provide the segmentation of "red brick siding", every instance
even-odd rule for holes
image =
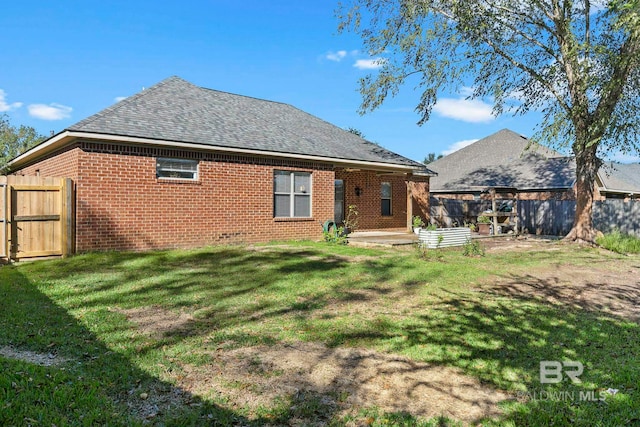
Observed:
[[[34,176],[39,175],[45,177],[60,177],[71,178],[76,182],[78,175],[78,160],[81,151],[77,144],[62,151],[56,152],[37,162],[19,170],[14,174],[29,176]]]
[[[420,216],[428,225],[430,218],[429,186],[429,178],[423,178],[419,180],[416,178],[412,178],[412,180],[409,184],[411,189],[412,199],[412,212],[413,216]]]
[[[357,206],[359,213],[359,229],[364,230],[397,228],[407,228],[407,201],[406,177],[396,175],[379,175],[374,171],[368,171],[348,172],[343,170],[336,172],[336,179],[344,179],[345,191],[345,208],[350,205]],[[392,187],[392,216],[381,216],[381,182],[390,182]],[[358,197],[355,192],[356,187],[361,188],[361,193]]]
[[[175,247],[195,247],[221,243],[258,242],[287,239],[321,238],[320,222],[333,216],[334,172],[321,166],[316,168],[266,164],[262,160],[250,165],[239,161],[200,160],[198,182],[156,179],[156,157],[128,154],[124,148],[119,152],[115,149],[101,151],[93,143],[80,157],[77,190],[77,251],[123,249],[140,250]],[[273,215],[273,170],[289,170],[312,172],[312,219],[300,220],[274,220]],[[176,153],[189,158],[208,157],[201,153]]]
[[[70,147],[24,168],[16,173],[28,175],[72,177],[76,185],[76,247],[78,252],[97,250],[140,250],[177,247],[196,247],[222,243],[255,242],[290,239],[321,238],[321,222],[333,218],[334,196],[334,179],[345,179],[345,205],[357,205],[360,213],[360,229],[403,229],[407,227],[406,177],[397,175],[379,175],[374,171],[348,172],[344,171],[334,172],[328,164],[240,156],[99,142],[80,141]],[[273,219],[273,176],[275,170],[305,171],[312,173],[312,219]],[[190,158],[199,160],[199,176],[197,182],[156,179],[156,157]],[[414,213],[428,219],[428,178],[422,182],[411,182]],[[392,216],[381,216],[381,182],[390,182],[392,186]],[[360,196],[355,195],[356,185],[363,190]]]

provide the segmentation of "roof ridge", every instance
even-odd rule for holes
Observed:
[[[370,161],[409,166],[422,171],[427,168],[420,163],[352,134],[338,126],[288,103],[253,97],[199,86],[173,75],[142,91],[136,93],[68,127],[66,131],[90,132],[107,135],[116,135],[201,144],[207,146],[256,149],[282,154],[308,154],[331,157],[338,159]]]
[[[269,99],[255,97],[236,93],[232,92],[215,89],[193,85],[200,89],[229,95],[234,96],[260,101],[277,104],[284,105],[288,105],[296,109],[296,107],[288,103],[280,101],[269,100]]]
[[[90,116],[75,123],[67,128],[67,130],[71,130],[82,122],[82,126],[85,126],[107,115],[116,111],[121,108],[126,106],[143,96],[145,96],[151,92],[160,88],[173,81],[177,81],[191,85],[189,82],[175,75],[167,78],[155,84],[148,88],[144,89],[129,96]]]

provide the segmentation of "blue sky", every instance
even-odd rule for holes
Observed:
[[[172,75],[176,75],[203,87],[287,103],[341,127],[357,128],[370,140],[412,159],[421,160],[430,152],[441,154],[506,127],[527,136],[532,136],[538,118],[535,113],[524,117],[491,117],[491,105],[481,101],[466,101],[463,94],[443,94],[429,122],[420,127],[416,124],[420,117],[413,111],[420,94],[407,85],[395,99],[390,99],[377,111],[361,117],[357,112],[360,101],[357,81],[375,67],[373,59],[363,52],[360,39],[355,34],[337,34],[337,21],[334,15],[337,1],[232,0],[160,1],[54,1],[21,0],[4,2],[0,16],[3,39],[0,63],[0,113],[7,112],[13,124],[31,125],[42,133],[57,132],[127,96],[131,95]]]

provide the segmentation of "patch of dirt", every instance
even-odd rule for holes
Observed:
[[[136,324],[141,332],[154,337],[162,337],[188,331],[193,320],[192,314],[184,312],[177,313],[157,306],[148,306],[148,307],[129,309],[112,309],[115,311],[124,314],[128,320]]]
[[[558,239],[552,239],[537,237],[517,237],[503,237],[479,239],[477,241],[481,243],[488,252],[495,252],[497,253],[507,251],[513,252],[537,250],[552,251],[558,251],[562,247],[554,245],[558,243]]]
[[[514,273],[506,277],[494,279],[491,285],[485,285],[481,288],[498,294],[516,297],[528,297],[537,298],[555,304],[560,304],[593,311],[599,311],[636,322],[640,321],[640,266],[621,264],[605,263],[596,267],[592,266],[579,267],[575,266],[558,266],[546,269],[538,269],[522,274]]]
[[[53,353],[54,352],[46,354],[23,350],[19,350],[9,346],[0,346],[0,356],[10,359],[18,360],[46,367],[51,366],[56,366],[67,362],[70,360]]]
[[[193,404],[193,396],[184,390],[155,380],[154,382],[142,385],[140,383],[128,391],[126,395],[122,397],[121,401],[127,406],[130,414],[146,423],[153,422],[154,418],[161,414],[171,413],[175,408],[179,408]]]
[[[503,277],[492,276],[490,284],[479,285],[482,290],[517,298],[536,298],[552,303],[593,311],[598,311],[636,322],[640,322],[640,265],[634,262],[634,258],[629,258],[630,263],[620,259],[600,260],[595,264],[587,266],[565,265],[554,265],[546,268],[540,267],[525,273],[513,273]],[[557,240],[534,237],[527,238],[500,238],[480,240],[488,252],[498,253],[505,251],[515,252],[540,251],[556,251],[563,250],[577,243],[564,243]]]
[[[220,349],[211,353],[212,363],[204,366],[183,365],[179,385],[192,393],[228,398],[231,406],[252,408],[271,407],[278,398],[289,397],[294,405],[305,405],[304,398],[315,399],[315,405],[321,408],[312,417],[318,421],[330,419],[335,414],[343,415],[358,407],[377,407],[385,411],[410,413],[415,416],[434,417],[441,415],[469,423],[484,417],[501,414],[496,404],[511,397],[506,393],[493,389],[462,373],[457,369],[415,362],[403,357],[385,354],[370,350],[346,348],[329,348],[321,344],[299,342],[291,345],[260,346],[230,350]]]
[[[326,261],[327,263],[338,262],[357,262],[378,260],[386,255],[379,256],[363,255],[355,255],[351,256],[334,254],[330,256],[320,255],[315,255],[306,249],[291,245],[286,245],[255,246],[248,246],[247,249],[254,252],[265,253],[277,253],[284,249],[288,251],[288,255],[292,253],[299,252],[301,256],[312,261]]]

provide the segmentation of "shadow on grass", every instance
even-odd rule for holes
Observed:
[[[143,254],[111,253],[93,254],[58,261],[53,264],[42,263],[24,267],[35,280],[41,279],[56,298],[65,298],[67,309],[83,310],[100,309],[107,307],[133,308],[158,305],[168,310],[182,310],[199,315],[186,325],[182,325],[176,336],[181,337],[206,334],[212,330],[241,325],[248,321],[257,322],[291,313],[312,312],[323,307],[331,300],[352,301],[366,301],[389,291],[382,286],[368,287],[366,293],[353,289],[366,282],[368,277],[353,280],[341,274],[349,269],[347,257],[327,256],[324,252],[307,249],[280,251],[248,251],[243,248],[227,247],[198,252],[155,252]],[[393,266],[367,262],[365,269],[375,270],[377,276],[391,277],[385,271]],[[336,285],[325,286],[329,280],[338,281]]]
[[[393,351],[409,355],[416,360],[457,367],[486,383],[511,392],[515,398],[525,404],[513,405],[501,422],[513,421],[517,425],[564,425],[568,424],[589,425],[623,425],[640,418],[640,391],[636,388],[640,378],[640,368],[637,363],[637,356],[640,352],[640,328],[638,324],[573,307],[553,306],[514,292],[507,297],[485,298],[453,293],[428,315],[416,315],[400,326],[396,324],[389,327],[386,333],[395,337],[384,340],[383,345]],[[539,378],[541,361],[577,361],[585,365],[580,384],[572,384],[566,376],[561,384],[542,384]],[[615,389],[619,392],[614,397],[601,394],[606,389]],[[400,335],[407,338],[400,340],[396,338]]]
[[[640,322],[640,269],[636,272],[625,275],[611,273],[599,280],[577,276],[568,281],[566,275],[548,274],[507,274],[500,283],[485,287],[486,291],[498,295],[534,301],[545,301],[553,304],[582,309],[595,313],[604,312],[622,319]]]
[[[398,259],[366,260],[353,267],[346,257],[337,257],[309,248],[280,251],[248,251],[243,248],[225,247],[202,251],[158,252],[143,254],[93,254],[54,262],[20,266],[20,270],[52,299],[38,293],[33,298],[38,302],[14,314],[1,314],[14,338],[2,338],[13,346],[43,351],[61,333],[59,340],[72,343],[64,355],[80,360],[87,354],[105,354],[102,366],[123,366],[122,371],[130,372],[122,382],[114,373],[106,374],[106,403],[136,387],[137,368],[132,366],[132,357],[159,357],[154,350],[175,347],[191,339],[212,339],[214,346],[229,340],[240,346],[275,343],[277,339],[262,332],[261,325],[273,319],[294,315],[295,319],[286,324],[299,327],[306,340],[327,342],[330,346],[359,345],[383,348],[432,365],[457,367],[487,384],[487,388],[502,388],[520,396],[522,403],[511,405],[501,422],[513,422],[517,425],[564,425],[570,422],[590,426],[603,419],[607,425],[621,425],[640,416],[640,396],[636,385],[640,378],[636,357],[640,352],[640,333],[638,325],[576,307],[548,304],[515,290],[506,293],[457,291],[442,286],[435,299],[421,307],[417,299],[409,312],[384,316],[372,305],[372,316],[347,316],[343,313],[316,317],[312,315],[329,304],[372,304],[389,297],[388,281],[406,298],[451,267],[438,263],[423,271],[413,263],[400,264]],[[131,324],[120,314],[109,311],[113,307],[123,310],[155,306],[166,310],[193,314],[192,318],[155,339],[141,336],[131,343]],[[545,360],[575,360],[584,363],[583,384],[539,384],[539,362]],[[535,399],[535,391],[602,391],[611,388],[621,391],[604,402],[578,399]],[[122,348],[121,355],[111,354],[96,338],[63,310],[69,310],[100,337],[109,337],[109,348]],[[205,402],[197,402],[207,409],[192,416],[199,420],[207,410],[222,418],[237,416]],[[23,285],[11,293],[9,306],[20,307],[20,289],[34,287],[21,275],[16,280]],[[11,326],[9,318],[26,319],[31,310],[38,312],[35,325],[24,323]],[[285,408],[275,419],[284,424],[297,415]],[[94,368],[84,375],[101,384],[100,369]],[[533,284],[553,293],[555,282]],[[553,263],[553,253],[536,256]],[[158,381],[147,373],[144,381]],[[61,319],[48,325],[48,317]],[[348,376],[350,371],[344,368],[339,375]],[[330,404],[323,411],[336,411]],[[40,329],[47,338],[38,339]],[[77,344],[74,336],[85,336]],[[514,276],[514,282],[527,278]],[[256,423],[268,422],[259,417]],[[54,305],[57,300],[65,309]]]
[[[170,384],[159,380],[135,366],[124,356],[107,348],[99,339],[62,308],[42,293],[13,266],[2,266],[0,272],[0,347],[14,350],[14,358],[0,357],[0,425],[138,425],[148,422],[170,425],[200,425],[215,420],[223,424],[246,424],[247,420]],[[46,366],[33,358],[33,354],[42,354],[53,366]]]
[[[61,368],[37,366],[19,361],[1,358],[4,372],[13,372],[5,377],[5,400],[12,409],[0,415],[0,424],[20,424],[27,418],[43,423],[66,424],[82,415],[82,422],[93,424],[127,424],[148,421],[171,424],[198,424],[210,419],[222,424],[244,424],[259,425],[275,421],[287,424],[289,419],[301,416],[294,410],[287,408],[262,416],[253,414],[250,420],[236,412],[224,409],[165,382],[135,365],[134,359],[147,359],[140,364],[147,370],[156,361],[166,365],[165,349],[178,347],[190,338],[210,338],[235,341],[237,345],[274,344],[274,340],[267,336],[238,332],[227,333],[226,329],[249,323],[258,324],[266,319],[292,314],[303,315],[322,308],[333,295],[328,288],[314,295],[295,296],[296,283],[302,284],[308,279],[333,278],[348,266],[348,257],[330,256],[323,252],[305,249],[281,251],[251,251],[238,247],[226,247],[203,251],[164,251],[145,253],[96,253],[60,260],[3,267],[1,293],[0,344],[47,354],[54,352],[70,361]],[[165,311],[197,313],[186,321],[166,328],[160,336],[149,336],[135,331],[121,313],[141,307],[158,307]],[[375,289],[364,295],[342,289],[340,298],[363,300],[374,297]],[[260,299],[265,294],[283,295],[272,299]],[[322,416],[328,421],[333,415],[325,410]],[[37,387],[32,389],[28,383],[34,381]],[[32,407],[30,401],[43,403]],[[352,280],[341,284],[354,285]]]

